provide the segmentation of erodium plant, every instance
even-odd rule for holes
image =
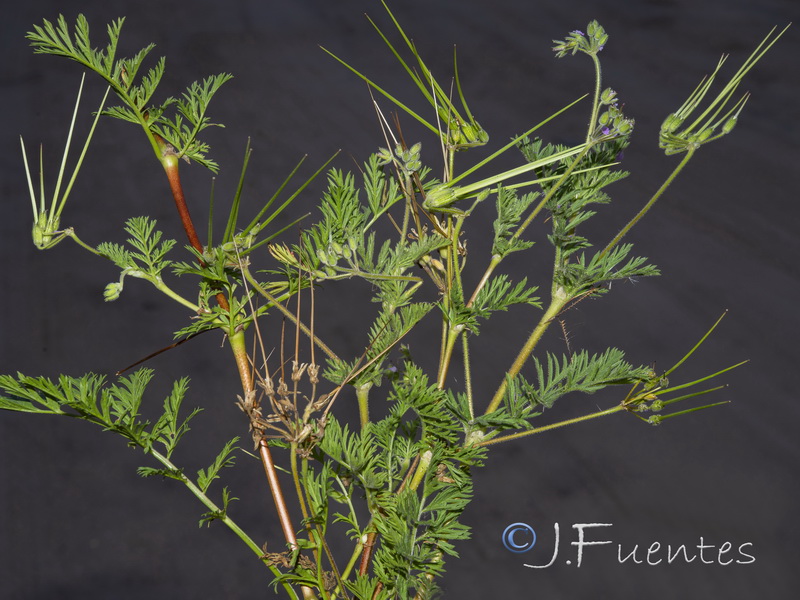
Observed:
[[[154,423],[140,416],[153,371],[142,367],[111,382],[98,374],[50,379],[20,374],[0,376],[0,409],[84,419],[124,438],[150,461],[139,473],[177,480],[205,505],[201,522],[220,521],[235,533],[269,572],[277,592],[292,598],[430,598],[446,561],[470,532],[459,520],[472,495],[472,475],[494,445],[613,413],[623,413],[650,424],[718,404],[693,401],[720,388],[706,383],[735,366],[724,366],[697,380],[676,382],[677,370],[712,331],[706,332],[676,365],[662,372],[628,362],[621,351],[541,353],[537,345],[555,321],[581,299],[607,294],[611,282],[658,275],[657,269],[623,240],[700,148],[732,132],[749,96],[736,96],[738,84],[783,32],[771,32],[714,97],[710,95],[725,59],[662,124],[659,142],[666,154],[681,157],[673,172],[625,225],[596,242],[585,238],[585,223],[612,200],[606,189],[627,175],[619,163],[635,124],[615,92],[602,81],[599,56],[609,37],[596,21],[554,43],[555,56],[583,55],[593,62],[596,75],[592,94],[571,103],[502,146],[491,149],[489,136],[467,106],[456,67],[453,83],[439,84],[389,9],[394,36],[374,28],[430,107],[421,115],[340,57],[333,58],[370,85],[383,127],[378,148],[354,174],[323,165],[309,180],[294,184],[295,168],[258,213],[242,220],[239,207],[250,154],[248,149],[222,234],[209,227],[205,242],[192,220],[179,175],[182,161],[218,171],[202,133],[211,126],[208,105],[231,75],[212,75],[159,104],[153,101],[166,67],[163,57],[146,68],[152,44],[128,59],[116,57],[123,19],[108,24],[106,47],[93,48],[86,19],[45,21],[27,34],[35,52],[72,59],[109,86],[70,175],[68,156],[79,111],[79,93],[52,199],[46,196],[42,164],[35,184],[24,142],[22,149],[33,208],[33,244],[42,251],[70,238],[99,259],[113,261],[121,276],[105,288],[105,300],[117,300],[129,278],[144,280],[188,311],[174,336],[180,341],[213,329],[223,333],[241,380],[241,390],[230,390],[231,410],[242,410],[242,437],[228,441],[207,467],[192,475],[176,461],[176,450],[200,409],[183,410],[189,379],[176,381]],[[63,210],[98,122],[108,118],[125,120],[163,166],[188,243],[181,249],[147,216],[126,221],[127,245],[83,242],[64,220]],[[232,518],[233,491],[215,484],[240,451],[252,446],[262,462],[275,504],[283,539],[265,542],[251,538]],[[492,315],[516,305],[536,325],[516,340],[518,355],[504,372],[480,374],[497,382],[492,398],[474,394],[471,348]],[[351,285],[364,278],[353,294],[371,294],[375,314],[347,329],[364,337],[363,350],[353,357],[336,354],[337,340],[322,340],[315,331],[314,298],[328,287]],[[621,388],[616,405],[566,421],[540,416],[566,394],[589,394],[611,386]],[[313,222],[290,220],[294,236],[280,238],[276,220],[321,172],[328,178]],[[587,127],[576,146],[555,145],[535,136],[537,130],[566,111],[585,110]],[[551,280],[534,282],[501,272],[506,257],[521,252],[553,266]],[[423,142],[403,138],[400,114],[431,132]],[[490,256],[468,254],[466,240],[475,235],[492,239]],[[478,203],[494,203],[497,216],[491,224],[469,220]],[[494,159],[510,150],[521,153],[518,167],[500,171]],[[177,276],[197,282],[193,296],[178,294],[169,283]],[[336,406],[356,399],[359,422],[346,423]],[[268,313],[282,313],[286,328],[269,329],[258,320]],[[534,246],[530,225],[538,218],[551,232]],[[407,334],[424,324],[428,343],[407,346]],[[481,156],[468,168],[459,167],[463,154]],[[343,534],[351,550],[337,554],[345,544],[328,540]],[[381,103],[398,112],[385,118]]]

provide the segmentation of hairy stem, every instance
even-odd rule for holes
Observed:
[[[355,387],[359,410],[360,422],[362,429],[367,426],[370,421],[369,412],[369,393],[372,386],[371,382]]]
[[[600,105],[600,98],[602,82],[602,71],[600,61],[596,54],[592,53],[590,56],[594,64],[595,72],[595,85],[592,109],[588,125],[586,141],[587,145],[591,144],[595,130],[597,126],[597,122]]]
[[[152,448],[149,452],[154,458],[171,471],[179,475],[181,481],[200,501],[207,508],[213,513],[221,515],[219,519],[244,542],[247,547],[252,551],[263,561],[263,551],[244,531],[193,482],[189,478],[182,474],[181,470],[165,456]],[[288,583],[284,582],[283,586],[291,598],[298,600],[297,595]],[[276,577],[281,575],[280,571],[272,564],[267,563],[268,567]]]
[[[508,384],[508,378],[512,379],[517,376],[537,345],[549,325],[567,303],[569,299],[565,292],[557,290],[548,308],[518,354],[487,408],[484,414],[489,414],[498,408],[505,394]]]
[[[441,363],[438,376],[437,385],[438,389],[444,389],[449,367],[456,342],[459,336],[463,331],[464,328],[461,324],[456,326],[448,328],[446,334],[444,346],[441,359]]]
[[[466,331],[462,336],[462,347],[464,366],[465,390],[469,407],[470,419],[474,419],[474,404],[472,384],[472,378],[469,348],[469,342]]]
[[[582,422],[619,412],[628,409],[623,405],[619,405],[608,409],[594,412],[589,414],[540,427],[523,431],[518,433],[503,436],[480,442],[473,444],[476,446],[487,446],[517,439],[557,428]]]
[[[580,152],[575,158],[564,173],[551,188],[521,225],[517,229],[512,236],[512,240],[518,238],[527,228],[531,224],[535,218],[568,178],[593,146],[593,144],[586,144]]]
[[[602,256],[606,254],[614,248],[621,240],[653,206],[687,164],[692,157],[697,149],[695,146],[691,146],[682,160],[664,182],[654,195],[642,208],[619,232],[606,246],[599,255]]]

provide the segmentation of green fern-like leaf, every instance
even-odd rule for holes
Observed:
[[[493,224],[494,238],[492,249],[492,254],[502,258],[513,252],[524,250],[532,246],[533,242],[522,240],[514,236],[515,229],[520,223],[524,214],[534,201],[538,198],[539,194],[534,192],[529,193],[519,196],[515,190],[501,187],[497,193],[496,207],[498,216]]]
[[[152,144],[156,144],[153,134],[160,136],[176,149],[178,156],[195,161],[214,172],[218,172],[218,164],[208,157],[209,146],[196,138],[206,127],[222,125],[212,123],[206,115],[210,101],[221,86],[232,77],[228,74],[219,74],[191,84],[179,99],[168,97],[162,104],[149,105],[164,75],[165,61],[163,57],[135,83],[143,63],[155,45],[150,44],[130,58],[114,59],[124,18],[115,20],[107,28],[109,43],[104,50],[94,49],[90,41],[88,20],[82,15],[78,15],[72,32],[64,17],[60,15],[55,24],[46,20],[27,34],[35,53],[61,56],[78,62],[101,76],[122,101],[122,105],[108,108],[102,114],[140,125],[147,131]],[[176,111],[173,117],[166,116],[167,108],[174,106]]]
[[[615,348],[610,348],[603,353],[591,355],[587,352],[583,351],[559,358],[548,353],[545,365],[535,357],[532,359],[537,376],[538,385],[535,386],[522,380],[521,385],[522,393],[532,404],[550,408],[557,399],[568,393],[575,392],[590,394],[609,386],[649,381],[653,371],[647,367],[634,367],[624,360],[624,352]]]
[[[64,17],[60,14],[55,24],[45,19],[41,26],[34,26],[33,31],[28,33],[27,37],[37,54],[48,54],[65,57],[79,62],[103,75],[107,79],[112,79],[114,59],[120,32],[124,19],[120,18],[109,24],[107,29],[110,41],[105,50],[99,50],[93,49],[89,37],[89,25],[84,15],[80,14],[77,18],[73,35]]]
[[[142,467],[137,468],[137,473],[142,477],[151,477],[158,476],[183,481],[184,477],[181,471],[176,469],[156,468],[142,466]]]
[[[213,481],[219,477],[219,472],[222,468],[233,466],[235,460],[233,453],[237,448],[236,443],[240,440],[237,436],[228,441],[210,466],[206,469],[200,469],[197,474],[197,486],[205,493],[208,489]]]
[[[499,275],[489,280],[476,297],[472,309],[477,317],[488,318],[493,311],[505,311],[511,306],[517,304],[526,304],[534,307],[541,308],[541,303],[539,298],[533,295],[537,288],[527,286],[527,278],[524,278],[513,287],[507,276]]]
[[[222,491],[222,502],[223,506],[218,510],[214,511],[210,511],[202,515],[198,526],[209,525],[213,521],[223,519],[227,516],[227,510],[231,501],[238,500],[238,498],[231,496],[229,489],[225,486]]]
[[[182,378],[174,383],[171,393],[167,397],[164,402],[164,413],[152,427],[152,434],[155,440],[161,443],[165,449],[165,455],[169,459],[181,439],[189,430],[188,422],[203,409],[196,408],[180,423],[179,414],[182,402],[188,390],[188,378]]]

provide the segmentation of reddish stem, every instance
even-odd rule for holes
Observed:
[[[367,574],[374,547],[376,543],[377,533],[373,531],[368,534],[361,557],[358,574],[363,576]]]
[[[161,161],[166,173],[175,204],[188,239],[193,248],[202,255],[203,248],[190,215],[183,191],[179,173],[179,159],[170,145],[160,137],[156,136],[157,141],[162,150],[163,155]],[[276,507],[285,538],[292,548],[297,547],[297,540],[268,444],[263,438],[259,445],[259,451]],[[234,355],[245,395],[255,393],[255,387],[244,343],[243,331],[229,334],[229,339]],[[221,308],[229,311],[229,304],[224,294],[220,292],[215,296]],[[315,598],[313,591],[302,585],[304,598]]]
[[[157,138],[164,154],[161,161],[167,176],[174,201],[189,242],[196,251],[202,255],[203,247],[199,239],[188,208],[183,191],[179,171],[179,159],[172,148],[162,138]],[[216,299],[221,308],[228,311],[229,305],[224,293],[216,293]]]
[[[173,198],[185,231],[190,243],[194,249],[201,253],[203,252],[203,247],[199,239],[191,218],[182,188],[179,172],[179,159],[172,150],[167,149],[162,159],[162,164],[166,172]]]
[[[262,439],[259,444],[259,452],[271,490],[285,538],[293,549],[297,546],[297,542],[290,515],[284,498],[282,493],[280,484],[268,444],[266,440]]]

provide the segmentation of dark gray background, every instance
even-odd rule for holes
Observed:
[[[582,304],[566,318],[573,348],[622,347],[633,361],[667,368],[727,308],[731,313],[684,373],[689,378],[750,358],[750,364],[724,377],[728,405],[651,428],[622,415],[498,447],[476,478],[476,500],[464,517],[474,529],[474,541],[460,545],[461,560],[450,562],[443,586],[449,598],[794,598],[797,590],[798,490],[796,306],[800,287],[797,238],[798,34],[794,27],[742,86],[754,94],[732,135],[705,148],[630,239],[663,270],[665,277],[616,286],[607,298]],[[168,58],[163,93],[176,93],[190,81],[224,70],[235,74],[212,107],[213,118],[229,126],[207,136],[224,170],[216,185],[219,203],[233,190],[247,135],[256,147],[245,195],[251,211],[272,192],[301,154],[310,153],[306,175],[338,148],[345,150],[337,165],[348,169],[382,143],[364,86],[316,48],[322,43],[409,98],[414,97],[393,60],[361,14],[367,10],[389,28],[377,1],[172,2],[70,2],[34,0],[18,4],[2,21],[0,176],[4,216],[0,224],[3,288],[0,298],[0,365],[3,371],[48,374],[110,373],[170,341],[187,316],[180,307],[166,305],[146,286],[132,280],[116,305],[102,302],[102,287],[117,276],[115,269],[67,242],[45,254],[30,245],[30,214],[17,136],[23,133],[31,153],[43,141],[48,181],[54,176],[79,79],[78,65],[31,54],[22,35],[36,22],[82,11],[89,15],[98,45],[109,19],[127,14],[122,51],[129,54],[153,40]],[[394,10],[443,81],[451,72],[451,44],[458,43],[462,80],[473,111],[497,145],[591,88],[591,69],[586,57],[555,60],[549,42],[597,18],[612,36],[603,57],[606,83],[617,90],[638,127],[625,161],[634,174],[614,189],[615,204],[597,220],[600,231],[614,231],[649,197],[677,162],[656,149],[657,128],[725,52],[731,52],[730,74],[769,29],[800,17],[794,0],[483,2],[394,2]],[[134,471],[143,458],[115,438],[81,422],[3,413],[0,422],[0,597],[14,600],[116,598],[248,598],[269,596],[268,574],[224,527],[196,528],[201,506],[176,483],[140,479]],[[150,213],[177,239],[181,235],[162,173],[140,134],[122,123],[103,122],[64,217],[88,243],[122,239],[121,224],[127,217]],[[150,402],[157,406],[170,381],[188,373],[194,382],[187,404],[204,406],[181,459],[193,470],[206,464],[225,440],[243,431],[243,417],[233,405],[237,377],[218,336],[209,334],[154,360],[157,376]],[[754,565],[618,564],[614,548],[588,548],[580,570],[574,564],[572,523],[614,523],[594,538],[632,545],[669,544],[753,544]],[[274,551],[282,544],[259,463],[242,455],[226,481],[239,498],[231,513]],[[490,394],[514,350],[509,336],[534,326],[529,312],[503,314],[477,341],[484,344],[476,377],[479,395]],[[365,337],[347,310],[374,308],[331,287],[318,300],[319,320],[342,351],[355,352]],[[542,541],[530,555],[511,555],[499,543],[502,530],[515,520],[532,524]],[[197,222],[204,223],[210,178],[200,167],[182,170]],[[564,400],[545,420],[580,414],[619,400],[611,394]],[[580,139],[586,107],[549,130],[560,141]],[[549,560],[554,522],[562,526],[562,555],[551,569],[533,571],[521,565]],[[102,90],[93,81],[83,111],[93,108]],[[469,239],[474,265],[485,245],[475,234]],[[565,346],[554,329],[546,342],[561,352]],[[433,139],[422,137],[429,159],[435,157]],[[509,261],[517,274],[531,265]]]

